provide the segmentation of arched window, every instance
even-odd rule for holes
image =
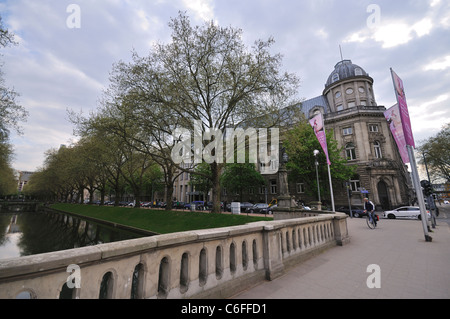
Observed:
[[[381,159],[382,157],[381,145],[380,142],[376,141],[374,143],[374,150],[375,156],[377,159]]]
[[[355,76],[362,76],[363,74],[362,69],[360,68],[356,68],[355,71]]]
[[[143,264],[139,263],[135,268],[133,272],[132,279],[131,295],[130,298],[133,299],[142,299],[143,297],[144,272],[144,268]]]
[[[199,280],[200,286],[202,286],[206,284],[207,280],[207,257],[206,250],[207,249],[203,248],[200,253],[199,260]]]
[[[258,260],[258,256],[257,245],[256,240],[253,240],[252,248],[253,258],[253,263],[256,270],[257,267]]]
[[[332,77],[332,83],[339,81],[340,77],[339,79],[339,75],[338,73],[334,73]]]
[[[222,277],[223,271],[223,261],[222,252],[222,248],[221,246],[217,246],[216,251],[216,278],[219,279]]]
[[[161,298],[166,298],[169,291],[170,283],[170,265],[168,257],[164,257],[161,261],[160,263],[158,281],[158,297]]]
[[[189,257],[188,253],[184,253],[182,256],[181,262],[180,277],[180,289],[181,293],[185,293],[188,289],[189,283]]]
[[[231,273],[234,273],[236,270],[236,265],[237,267],[236,260],[236,247],[234,243],[231,243],[230,248],[229,254],[230,264],[230,269]]]
[[[247,270],[248,264],[248,255],[247,246],[247,242],[244,240],[242,243],[242,257],[243,269],[246,270]]]
[[[355,147],[353,143],[348,143],[345,147],[346,157],[348,161],[357,159],[356,158],[356,152]]]
[[[101,282],[99,295],[99,299],[112,299],[114,281],[112,272],[107,272],[103,277]]]
[[[16,299],[36,299],[36,295],[33,292],[27,290],[20,292],[16,297]]]

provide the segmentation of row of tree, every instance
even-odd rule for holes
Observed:
[[[11,165],[13,154],[13,147],[10,143],[10,135],[11,129],[21,133],[19,123],[27,118],[28,114],[22,106],[18,104],[18,93],[13,89],[8,88],[1,69],[0,70],[0,196],[14,194],[17,192],[17,180],[15,172]],[[14,36],[3,24],[1,16],[0,19],[0,49],[16,44],[14,40]]]
[[[114,137],[92,135],[83,137],[75,144],[67,147],[63,146],[58,150],[47,150],[44,166],[33,175],[25,190],[25,194],[43,200],[53,201],[80,202],[84,201],[84,191],[87,190],[89,194],[89,202],[92,203],[96,191],[100,193],[100,203],[104,204],[106,195],[114,195],[116,206],[125,194],[132,194],[136,201],[136,206],[139,206],[141,199],[145,196],[147,200],[151,199],[148,195],[162,190],[162,173],[157,164],[148,157],[136,152],[125,145],[118,143]]]

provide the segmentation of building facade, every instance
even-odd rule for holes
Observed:
[[[24,188],[28,183],[31,177],[34,173],[35,172],[23,171],[19,171],[18,188],[18,192],[22,192]]]

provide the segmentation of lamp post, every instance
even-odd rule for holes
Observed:
[[[319,179],[318,172],[318,168],[319,162],[318,164],[317,156],[319,153],[319,151],[318,150],[314,150],[313,152],[315,159],[316,178],[317,180],[318,196],[318,201],[321,202],[320,192]]]

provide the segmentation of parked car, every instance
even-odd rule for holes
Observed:
[[[256,204],[255,204],[251,207],[246,210],[246,212],[251,213],[263,214],[268,213],[269,207],[269,205],[264,203],[258,203]]]
[[[184,206],[185,209],[190,209],[193,203],[195,206],[195,210],[204,210],[205,206],[205,205],[204,201],[194,201],[190,203],[186,203]]]
[[[151,202],[142,202],[140,203],[141,207],[151,207]]]
[[[400,207],[393,210],[383,212],[382,216],[385,218],[391,219],[400,218],[408,218],[421,220],[421,216],[420,209],[419,207],[411,206],[402,206],[404,207]],[[431,218],[431,214],[427,209],[427,218]]]
[[[207,210],[212,210],[213,204],[214,203],[210,201],[206,203],[205,208]],[[221,206],[221,210],[223,210],[223,207],[224,203],[222,202],[220,202]]]
[[[175,209],[183,209],[185,205],[185,202],[173,201],[172,208]]]
[[[241,212],[246,212],[247,209],[250,208],[254,206],[255,205],[249,202],[241,202],[240,204],[240,208]]]
[[[268,209],[267,213],[269,214],[273,214],[273,208],[277,208],[277,204],[273,204],[275,205],[270,206]]]
[[[367,216],[367,213],[364,212],[364,207],[360,206],[351,206],[352,212],[353,217],[360,218]],[[344,213],[350,216],[350,208],[347,206],[342,206],[338,208],[335,211]]]

